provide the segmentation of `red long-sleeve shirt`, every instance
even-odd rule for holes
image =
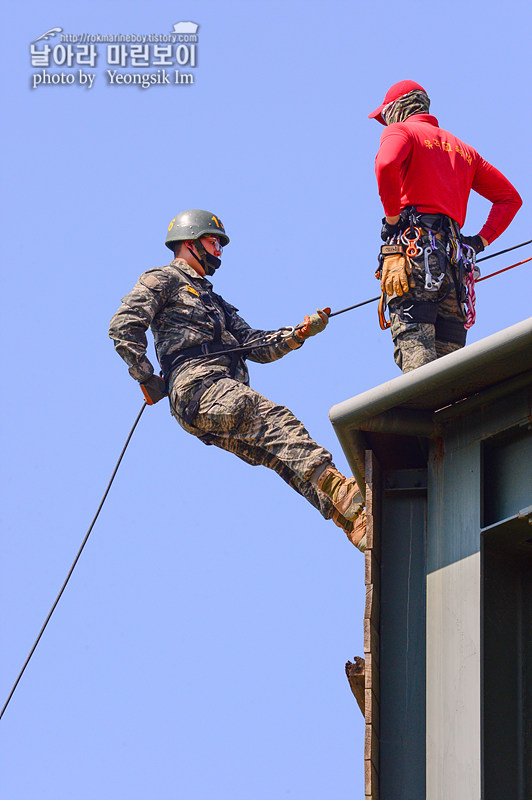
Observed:
[[[522,204],[520,196],[510,182],[494,167],[486,161],[471,147],[449,132],[439,128],[437,118],[428,114],[416,114],[399,123],[395,123],[387,127],[382,134],[379,152],[376,157],[375,169],[380,195],[386,216],[397,216],[405,206],[416,206],[419,211],[425,213],[441,213],[453,218],[461,228],[465,220],[469,195],[472,189],[494,204],[479,234],[490,243],[500,235],[510,223]]]

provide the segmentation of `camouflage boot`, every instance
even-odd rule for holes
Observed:
[[[347,478],[332,466],[328,466],[320,475],[317,482],[318,489],[324,492],[331,500],[335,508],[342,516],[348,520],[353,520],[361,513],[364,503],[363,497],[354,478]]]
[[[364,553],[366,549],[366,514],[363,510],[354,521],[348,520],[337,511],[335,511],[332,518],[333,522],[345,532],[348,538],[354,546]]]

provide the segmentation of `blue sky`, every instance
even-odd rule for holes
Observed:
[[[23,3],[9,12],[3,87],[5,175],[3,247],[6,279],[3,467],[0,694],[6,697],[83,539],[143,397],[107,338],[108,321],[143,270],[169,261],[164,241],[168,221],[184,208],[207,208],[221,217],[231,238],[215,286],[255,328],[295,324],[318,306],[344,307],[378,294],[374,273],[382,212],[372,167],[382,127],[367,118],[393,82],[410,77],[425,86],[440,124],[471,144],[517,186],[525,205],[491,252],[530,238],[531,176],[529,146],[530,7],[528,3],[356,4],[347,2],[185,3],[82,5]],[[230,798],[234,800],[360,797],[363,790],[363,721],[344,677],[344,662],[362,653],[363,559],[342,534],[273,474],[203,445],[180,430],[163,402],[145,412],[76,572],[0,725],[1,792],[11,800]],[[326,332],[275,365],[251,365],[251,385],[299,415],[315,439],[333,452],[339,469],[348,469],[327,416],[331,405],[397,376],[389,334],[380,331],[373,305],[333,319]],[[194,85],[109,86],[105,77],[105,45],[100,45],[92,90],[76,85],[31,87],[30,43],[53,26],[71,34],[167,33],[182,19],[200,24]],[[530,316],[529,266],[482,283],[477,289],[477,322],[468,339],[475,341]],[[488,202],[473,195],[464,232],[477,234],[489,210]],[[528,249],[486,263],[486,273],[530,255]]]

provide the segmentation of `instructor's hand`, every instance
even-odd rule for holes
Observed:
[[[154,374],[145,382],[140,384],[143,393],[147,404],[152,405],[158,402],[166,396],[167,396],[166,386],[164,380],[158,376]]]
[[[461,236],[461,241],[466,245],[472,248],[475,252],[477,254],[483,251],[485,247],[485,240],[479,235],[474,236]]]
[[[331,313],[331,308],[327,307],[323,310],[318,309],[317,312],[311,315],[306,315],[302,324],[295,330],[295,335],[302,341],[323,331],[328,323],[329,314]]]
[[[393,223],[389,222],[387,217],[382,218],[381,237],[382,241],[387,242],[393,236],[400,233],[400,217],[389,218],[395,220]]]

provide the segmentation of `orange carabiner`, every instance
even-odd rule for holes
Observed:
[[[420,227],[412,226],[407,230],[414,231],[415,235],[414,237],[407,237],[406,235],[407,231],[403,232],[401,236],[401,241],[407,246],[406,251],[406,255],[412,258],[421,253],[417,245],[417,242],[421,236],[421,232]]]
[[[385,319],[385,294],[383,290],[380,298],[378,308],[378,314],[380,327],[383,331],[387,329],[391,326],[391,322]]]

